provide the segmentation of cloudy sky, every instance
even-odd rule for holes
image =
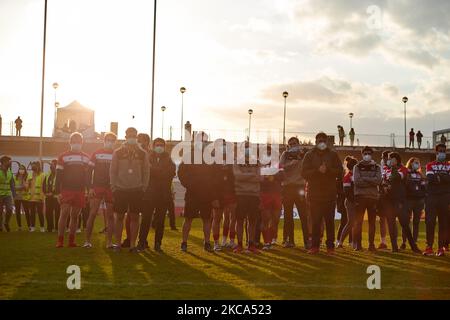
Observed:
[[[283,91],[289,90],[287,132],[315,132],[319,130],[335,133],[337,123],[349,128],[348,112],[355,113],[354,126],[357,133],[377,135],[403,134],[403,96],[408,96],[408,128],[421,129],[426,136],[431,136],[431,131],[450,127],[450,1],[446,0],[310,0],[165,0],[158,3],[157,50],[155,112],[155,134],[161,135],[161,105],[167,106],[165,124],[174,126],[174,136],[179,136],[181,96],[178,88],[185,85],[185,120],[190,120],[196,128],[202,128],[217,132],[225,130],[241,135],[248,126],[247,109],[254,109],[252,126],[256,131],[281,130],[283,121]],[[153,4],[148,0],[121,1],[113,0],[48,0],[47,60],[45,102],[45,134],[50,135],[52,130],[54,94],[51,84],[58,81],[57,100],[64,106],[75,100],[96,110],[97,131],[107,130],[109,121],[119,121],[121,131],[131,124],[143,131],[149,131],[152,48]],[[37,135],[39,131],[40,89],[43,16],[43,0],[0,0],[0,113],[6,122],[14,120],[19,113],[24,119],[26,134]]]

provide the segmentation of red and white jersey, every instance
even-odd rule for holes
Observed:
[[[89,156],[83,152],[66,151],[59,156],[57,162],[57,171],[56,192],[58,193],[62,190],[73,190],[84,191],[88,180],[87,180],[89,161]]]
[[[94,152],[91,157],[89,164],[93,170],[93,174],[91,182],[93,186],[98,187],[98,186],[105,187],[110,187],[110,166],[112,161],[113,153],[113,149],[107,149],[103,148]]]
[[[350,171],[346,173],[343,178],[343,187],[351,187],[354,180],[353,173]]]
[[[382,177],[382,178],[384,182],[388,182],[390,177],[392,173],[392,168],[386,166],[383,168]],[[402,179],[405,179],[408,174],[408,170],[405,166],[401,165],[397,169]]]
[[[442,174],[449,175],[450,175],[450,162],[442,162],[435,161],[428,163],[426,166],[426,175]]]

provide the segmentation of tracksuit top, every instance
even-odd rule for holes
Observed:
[[[426,169],[426,174],[428,182],[427,191],[428,195],[441,195],[446,194],[450,195],[450,161],[442,162],[434,161],[427,164]]]
[[[402,165],[400,165],[395,172],[392,168],[386,167],[383,173],[383,182],[382,182],[384,193],[388,199],[395,201],[400,201],[405,200],[406,196],[406,187],[405,180],[408,173],[408,169]]]
[[[367,162],[365,161],[361,161],[355,166],[353,170],[354,188],[354,196],[359,197],[374,199],[378,199],[379,195],[378,187],[382,180],[382,176],[381,167],[374,161]]]

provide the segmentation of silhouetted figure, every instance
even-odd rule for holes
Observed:
[[[339,146],[343,146],[344,144],[345,132],[343,127],[339,125],[338,124],[338,129],[339,141]]]
[[[350,144],[353,148],[354,145],[355,135],[354,127],[353,129],[352,127],[349,133],[350,140]]]
[[[444,134],[442,134],[440,140],[442,144],[446,144],[447,143],[447,139]]]
[[[413,128],[411,128],[411,131],[409,133],[409,147],[410,149],[412,145],[412,149],[414,149],[415,137],[416,135]]]
[[[421,147],[423,135],[420,130],[419,130],[416,135],[416,137],[419,151],[421,148]]]
[[[16,136],[21,136],[22,123],[24,122],[22,120],[19,115],[18,117],[15,121],[16,132]]]

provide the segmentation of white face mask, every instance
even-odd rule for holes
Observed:
[[[372,160],[372,156],[370,155],[364,155],[363,158],[364,161],[369,162]]]
[[[104,145],[105,148],[108,149],[112,149],[114,145],[114,142],[106,141]]]
[[[137,138],[127,138],[126,140],[128,145],[136,145],[137,143]]]
[[[71,150],[73,151],[77,151],[75,152],[81,151],[82,147],[82,145],[80,144],[71,144]]]
[[[320,142],[317,146],[318,149],[322,151],[326,150],[327,148],[327,144],[324,142]]]
[[[417,162],[414,162],[412,165],[412,169],[415,171],[419,170],[420,166]]]

